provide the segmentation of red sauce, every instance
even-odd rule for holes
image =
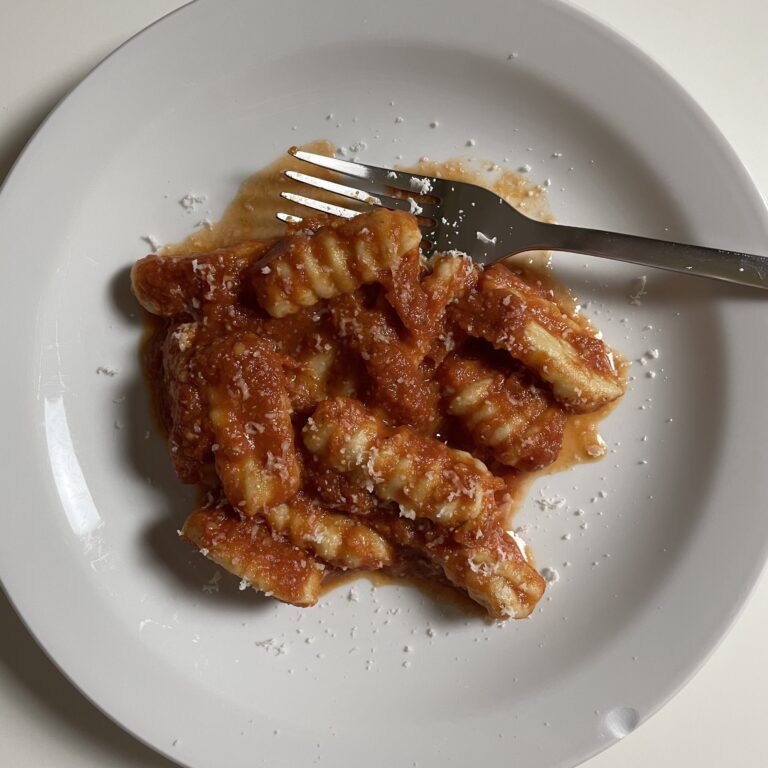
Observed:
[[[290,231],[273,216],[277,210],[303,215],[278,195],[291,186],[281,171],[301,164],[288,156],[245,180],[219,222],[136,264],[133,273],[134,289],[143,305],[153,313],[144,350],[145,370],[179,479],[213,491],[213,503],[195,512],[184,533],[213,559],[262,590],[299,605],[317,600],[322,572],[329,589],[341,583],[337,564],[323,561],[311,537],[329,535],[337,515],[352,515],[373,541],[382,536],[396,552],[386,578],[409,578],[455,594],[449,583],[463,587],[494,616],[527,615],[543,590],[543,581],[504,533],[533,476],[599,458],[606,451],[596,429],[613,404],[561,402],[529,366],[537,364],[525,336],[526,323],[535,321],[555,338],[567,339],[586,370],[623,385],[623,368],[612,369],[607,349],[586,319],[575,311],[575,299],[551,276],[546,254],[528,254],[480,273],[468,260],[451,258],[428,272],[407,240],[411,218],[383,212],[340,222],[317,217]],[[439,164],[422,160],[415,171],[486,185],[529,214],[551,221],[544,189],[509,171],[485,171],[469,160]],[[371,472],[341,466],[360,419],[373,420],[377,437],[366,450]],[[306,502],[290,510],[308,518],[271,533],[272,544],[252,550],[269,529],[261,513],[291,500],[299,490]],[[441,505],[453,503],[450,476],[471,487],[469,497],[484,487],[486,501],[441,519]],[[336,434],[338,456],[327,446],[313,448],[304,436],[317,405]],[[413,477],[391,489],[401,471],[396,457],[407,458]],[[458,448],[486,461],[492,472],[459,459]],[[499,577],[515,587],[510,606],[499,597]],[[329,153],[332,146],[316,141],[309,149]],[[302,530],[302,544],[290,540],[291,530]],[[373,460],[391,448],[392,461]],[[275,260],[265,268],[258,259],[267,254]],[[416,509],[397,514],[411,498]],[[324,274],[320,289],[311,269]]]

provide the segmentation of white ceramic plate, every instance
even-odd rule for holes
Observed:
[[[634,728],[685,682],[731,624],[761,568],[766,548],[768,411],[761,407],[767,375],[765,296],[683,277],[647,272],[647,293],[639,306],[628,301],[639,269],[570,256],[558,257],[561,275],[584,297],[607,339],[636,362],[631,390],[604,427],[611,454],[602,462],[538,482],[533,494],[564,498],[562,506],[544,511],[531,499],[520,513],[539,562],[561,574],[532,619],[495,628],[400,587],[340,589],[306,612],[239,592],[234,577],[207,586],[216,569],[177,540],[176,531],[191,504],[176,481],[159,437],[144,437],[151,425],[136,353],[141,328],[128,288],[127,269],[147,249],[140,236],[177,240],[205,215],[217,216],[244,176],[299,141],[325,136],[343,145],[365,140],[363,159],[381,163],[469,154],[532,168],[531,177],[552,180],[551,202],[559,220],[755,251],[768,246],[765,209],[742,167],[705,116],[665,74],[616,34],[558,2],[333,2],[302,4],[209,1],[188,6],[145,31],[108,59],[65,100],[30,144],[0,196],[5,288],[2,309],[4,496],[0,562],[3,583],[33,633],[70,678],[114,719],[155,748],[188,766],[411,766],[522,765],[533,768],[574,765]],[[190,215],[177,202],[188,192],[208,195],[206,203]],[[120,371],[113,377],[97,374],[99,365]]]

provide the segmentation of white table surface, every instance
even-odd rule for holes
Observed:
[[[768,7],[765,0],[579,0],[575,3],[607,22],[656,58],[693,96],[714,119],[750,171],[764,198],[768,198]],[[654,717],[622,742],[585,764],[589,768],[664,768],[670,766],[705,768],[768,766],[768,740],[763,715],[768,711],[768,582],[764,577],[735,627],[692,682]],[[113,48],[157,18],[184,3],[175,0],[0,0],[0,180],[4,177],[25,142],[55,103]],[[0,591],[0,765],[18,768],[154,768],[172,765],[122,731],[80,695],[40,651]]]

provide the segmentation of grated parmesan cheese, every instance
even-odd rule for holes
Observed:
[[[410,177],[409,184],[411,189],[422,194],[428,194],[432,188],[432,182],[426,178]]]
[[[566,505],[566,500],[560,496],[546,497],[543,495],[543,491],[540,491],[540,498],[533,499],[542,511],[547,510],[552,510],[561,508]]]
[[[480,231],[476,231],[476,236],[477,240],[484,244],[489,245],[495,245],[497,242],[497,237],[490,238],[487,235]]]
[[[552,584],[557,582],[560,578],[560,574],[556,569],[549,567],[543,567],[540,573],[542,577],[548,584]]]
[[[205,195],[199,195],[191,193],[187,193],[179,200],[179,204],[184,208],[187,213],[190,213],[195,210],[197,206],[205,202],[207,198]]]
[[[421,213],[423,209],[414,199],[409,197],[408,199],[410,210],[410,214],[417,215]]]
[[[146,234],[141,237],[142,240],[149,244],[153,252],[157,252],[163,245],[151,234]]]

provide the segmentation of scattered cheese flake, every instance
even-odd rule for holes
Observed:
[[[490,238],[487,235],[480,231],[476,231],[476,236],[477,240],[484,244],[489,245],[495,245],[497,242],[497,237]]]
[[[566,505],[566,500],[560,496],[546,497],[543,495],[543,491],[540,491],[541,497],[534,499],[534,501],[542,511],[547,510],[552,510],[561,508]]]
[[[634,292],[629,295],[629,303],[638,306],[642,304],[641,298],[647,294],[646,288],[647,282],[647,276],[643,275],[636,279]]]
[[[205,195],[197,195],[192,193],[188,193],[179,200],[179,204],[189,213],[195,210],[197,206],[203,203],[207,199]]]
[[[418,204],[414,199],[409,197],[408,199],[410,208],[410,213],[414,215],[419,215],[422,211],[422,207],[418,205]]]
[[[548,584],[552,584],[557,582],[560,578],[560,574],[556,569],[549,567],[544,567],[540,573],[542,577]]]
[[[477,141],[473,138],[471,138],[466,141],[466,146],[468,147],[472,147],[476,146]]]
[[[432,187],[432,182],[426,178],[410,177],[409,184],[411,189],[425,195],[431,191]]]
[[[586,451],[589,456],[594,458],[605,454],[607,450],[607,446],[601,435],[596,435],[596,442],[587,446]]]
[[[149,244],[153,252],[157,252],[162,246],[160,242],[151,234],[146,234],[141,237],[142,240]]]
[[[286,655],[289,649],[286,643],[277,641],[273,638],[268,638],[261,641],[254,641],[254,646],[263,648],[268,652],[272,652],[274,656]]]

